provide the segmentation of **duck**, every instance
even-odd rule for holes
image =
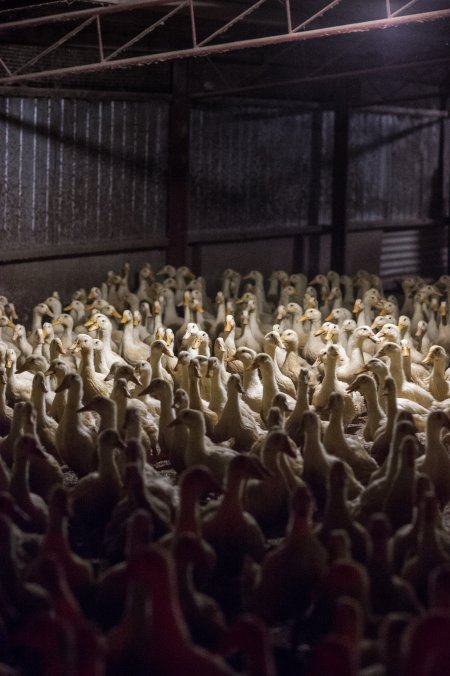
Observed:
[[[379,340],[370,327],[363,325],[356,328],[352,334],[350,355],[348,361],[337,367],[337,377],[343,382],[351,383],[361,368],[365,366],[366,360],[371,356],[363,349],[367,341],[377,344]]]
[[[7,404],[6,399],[7,373],[4,366],[0,364],[0,437],[5,437],[10,431],[13,414],[13,409]]]
[[[199,363],[196,359],[192,359],[188,365],[189,381],[189,395],[190,407],[201,412],[205,419],[206,433],[211,436],[212,435],[218,420],[218,417],[216,413],[208,407],[208,402],[204,402],[201,397],[200,388],[200,383],[201,375]]]
[[[206,512],[202,522],[202,530],[203,536],[214,549],[217,555],[217,564],[216,573],[220,579],[223,575],[233,577],[241,573],[245,558],[249,557],[256,562],[262,562],[266,551],[264,536],[256,520],[249,512],[244,510],[244,485],[247,480],[258,481],[268,479],[269,473],[259,459],[253,456],[237,455],[229,463],[227,467],[223,497],[215,510]]]
[[[416,384],[406,380],[403,369],[401,359],[401,347],[395,343],[387,342],[382,345],[377,354],[377,358],[387,356],[390,360],[390,372],[396,383],[397,393],[399,397],[405,398],[417,403],[426,408],[430,408],[433,401],[433,396],[423,388]]]
[[[53,360],[44,375],[48,377],[54,377],[56,382],[55,389],[58,389],[67,374],[72,371],[67,362],[58,358]],[[67,392],[64,388],[60,393],[55,392],[53,401],[48,412],[50,416],[56,420],[59,424],[63,415],[67,397]]]
[[[48,523],[48,508],[46,503],[42,497],[30,491],[29,478],[29,473],[30,459],[33,457],[39,457],[42,452],[33,436],[28,434],[22,434],[16,441],[14,447],[14,458],[9,487],[9,491],[19,507],[29,518],[31,522],[33,532],[42,533],[46,531]]]
[[[69,493],[69,499],[74,521],[83,524],[85,528],[103,530],[111,517],[113,509],[119,500],[122,489],[122,483],[117,465],[114,458],[116,449],[125,449],[125,445],[115,430],[105,430],[99,435],[97,451],[98,459],[98,470],[82,477]]]
[[[17,359],[16,352],[11,349],[7,349],[5,355],[6,359],[5,364],[7,378],[6,395],[7,401],[9,405],[13,405],[18,402],[23,401],[28,401],[31,396],[31,385],[32,377],[30,373],[24,373],[20,375],[16,375],[16,367]]]
[[[81,359],[79,369],[79,373],[83,383],[83,402],[88,403],[94,396],[98,395],[108,397],[111,395],[112,388],[111,384],[107,382],[95,371],[94,362],[94,350],[93,339],[87,334],[79,334],[71,349],[76,353],[81,352]]]
[[[298,487],[291,501],[289,521],[286,530],[286,535],[279,545],[267,554],[262,565],[260,581],[255,592],[254,606],[260,616],[270,625],[294,619],[300,620],[310,605],[327,570],[327,552],[313,532],[313,519],[314,503],[309,489],[303,485]]]
[[[283,430],[274,428],[263,438],[259,456],[261,461],[270,474],[264,481],[250,482],[246,485],[244,496],[244,506],[256,519],[264,533],[268,536],[279,537],[285,530],[289,509],[289,503],[291,487],[286,480],[286,471],[291,469],[282,464],[282,457],[286,456],[290,460],[297,461],[297,450],[295,445]]]
[[[210,552],[205,549],[203,540],[192,533],[184,533],[174,538],[172,549],[176,565],[177,575],[177,586],[181,609],[188,626],[190,634],[195,644],[214,652],[218,652],[227,626],[224,614],[219,604],[213,598],[197,588],[194,578],[195,572],[199,567],[207,570],[214,567],[215,556],[209,557]]]
[[[226,403],[220,415],[220,417],[213,431],[213,439],[218,442],[224,441],[233,437],[233,448],[240,452],[247,452],[250,448],[264,432],[262,428],[256,421],[253,412],[240,397],[244,392],[239,375],[237,374],[231,374],[227,384],[227,396]]]
[[[83,559],[72,551],[69,540],[68,529],[69,514],[68,493],[62,486],[55,486],[49,498],[48,517],[48,525],[38,555],[29,565],[26,570],[26,580],[41,583],[41,565],[50,556],[64,569],[65,576],[72,592],[80,603],[85,607],[88,603],[89,598],[93,591],[94,577],[91,563]]]
[[[68,390],[67,402],[57,430],[55,440],[59,455],[63,461],[81,477],[89,474],[95,463],[96,457],[96,431],[84,423],[79,410],[82,406],[83,392],[83,382],[80,375],[75,373],[68,373],[64,378],[57,389],[57,393]]]
[[[323,513],[326,500],[327,486],[329,479],[329,471],[336,458],[329,454],[326,450],[320,438],[320,419],[317,413],[313,411],[304,411],[302,418],[302,423],[301,430],[304,435],[304,441],[302,449],[303,463],[303,479],[310,489],[314,497],[319,513]],[[355,478],[354,473],[350,466],[345,462],[341,460],[344,464],[348,476],[349,484],[349,495],[351,500],[359,495],[363,488],[362,484]]]
[[[293,409],[287,417],[284,423],[284,428],[286,432],[295,443],[300,446],[303,440],[302,425],[302,417],[304,412],[310,410],[309,399],[310,373],[308,368],[302,368],[299,373],[297,389],[297,396],[295,405]]]
[[[263,388],[263,394],[260,414],[263,422],[265,422],[274,397],[280,391],[275,377],[274,364],[273,360],[267,353],[258,353],[255,357],[250,368],[260,370]],[[288,395],[290,403],[295,404],[295,399],[289,395]]]
[[[320,311],[314,308],[308,308],[302,316],[297,319],[298,322],[303,322],[308,320],[310,323],[310,330],[305,344],[303,348],[303,355],[309,364],[313,364],[317,358],[323,346],[320,336],[316,336],[316,332],[320,329],[322,322],[322,315]]]
[[[130,578],[141,581],[147,594],[151,595],[154,620],[146,626],[146,637],[143,641],[146,651],[145,664],[151,663],[158,673],[180,673],[184,671],[212,676],[231,676],[234,672],[222,659],[193,644],[183,617],[176,592],[175,568],[172,555],[160,545],[152,545],[130,562]],[[169,635],[171,636],[170,646],[163,639]]]
[[[355,518],[362,523],[367,523],[371,515],[377,512],[381,512],[387,496],[391,489],[392,483],[397,474],[400,461],[400,449],[402,441],[407,436],[414,435],[416,431],[413,423],[408,419],[402,419],[402,414],[397,414],[392,437],[387,454],[379,469],[374,473],[369,484],[364,489],[353,506],[353,513]]]
[[[247,347],[239,347],[236,352],[235,358],[243,363],[242,383],[243,391],[242,399],[254,412],[259,414],[261,412],[263,396],[263,385],[258,373],[257,369],[253,369],[252,365],[257,353],[253,350]]]
[[[281,362],[283,363],[286,357],[285,354],[285,349],[279,333],[275,331],[269,331],[264,338],[264,352],[268,354],[272,359],[274,370],[274,374],[279,390],[287,394],[295,399],[296,393],[295,385],[292,381],[290,377],[285,375],[280,369],[278,362],[278,351],[282,350],[282,355]]]
[[[346,426],[357,416],[357,410],[352,396],[346,392],[346,385],[338,380],[336,375],[337,361],[339,358],[339,349],[334,345],[330,345],[326,350],[325,375],[321,385],[315,389],[312,398],[312,403],[316,410],[320,411],[326,409],[328,405],[330,395],[334,392],[338,392],[342,394],[344,398],[344,426]]]
[[[307,362],[299,355],[299,345],[298,334],[292,329],[285,329],[280,336],[281,343],[282,343],[286,350],[286,356],[281,368],[281,372],[286,376],[290,378],[295,385],[297,384],[300,371],[300,369],[307,366]]]
[[[431,364],[432,368],[428,388],[430,393],[436,401],[443,401],[450,397],[450,384],[445,375],[448,359],[444,348],[439,345],[433,345],[421,363],[426,365]]]
[[[219,361],[216,357],[211,357],[208,359],[207,376],[210,380],[210,384],[209,407],[217,416],[221,415],[227,401],[227,390],[222,378],[221,370],[221,365]]]
[[[370,550],[370,540],[367,530],[353,518],[347,497],[348,487],[348,478],[344,463],[338,460],[330,467],[328,490],[323,519],[315,528],[315,534],[322,544],[329,550],[333,533],[342,530],[348,535],[351,554],[355,560],[363,564],[367,562]]]
[[[129,310],[124,310],[121,321],[120,322],[124,327],[121,349],[123,358],[128,362],[132,364],[138,361],[149,359],[151,352],[150,346],[141,341],[135,341],[133,329],[133,313]]]
[[[358,390],[364,398],[367,414],[367,419],[363,429],[363,436],[365,441],[370,442],[374,441],[375,437],[380,429],[386,422],[386,414],[379,404],[377,393],[376,383],[373,377],[368,374],[363,373],[358,375],[355,379],[347,388],[347,392],[351,392]]]
[[[369,482],[370,476],[378,467],[376,462],[365,449],[362,443],[357,439],[355,435],[345,435],[343,421],[344,401],[342,395],[338,392],[333,392],[329,397],[330,420],[324,435],[323,440],[324,445],[327,452],[345,461],[353,469],[355,476],[361,483],[366,484]]]
[[[199,464],[205,465],[211,470],[215,479],[221,484],[224,479],[227,467],[232,458],[238,454],[236,451],[226,446],[215,444],[206,436],[205,420],[201,411],[187,408],[179,412],[177,418],[170,423],[169,427],[173,428],[180,425],[186,426],[189,431],[189,438],[184,457],[186,467]]]
[[[31,403],[32,401],[36,414],[36,427],[39,438],[46,450],[59,460],[59,456],[56,445],[56,431],[59,425],[54,418],[47,414],[45,402],[45,396],[48,391],[44,373],[39,372],[34,375],[32,384]]]
[[[412,434],[403,438],[400,445],[400,459],[398,465],[397,473],[393,476],[392,481],[384,500],[383,507],[383,511],[387,516],[394,532],[403,526],[409,524],[412,520],[415,501],[415,496],[417,476],[415,465],[416,458],[419,453],[419,445],[417,440]]]
[[[425,451],[425,455],[418,459],[417,463],[417,467],[420,472],[424,473],[431,479],[438,502],[443,506],[450,500],[450,460],[448,456],[448,451],[442,440],[442,430],[450,428],[450,420],[447,414],[441,410],[431,410],[427,418]]]

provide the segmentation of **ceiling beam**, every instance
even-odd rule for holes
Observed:
[[[286,43],[296,43],[319,38],[358,33],[364,31],[379,30],[413,24],[434,21],[441,19],[450,19],[450,9],[443,9],[434,11],[391,17],[375,20],[338,25],[315,29],[309,29],[302,32],[289,32],[265,37],[244,39],[218,44],[211,44],[161,52],[106,61],[101,61],[67,67],[49,69],[30,73],[23,73],[19,75],[8,75],[0,78],[0,84],[9,84],[61,77],[68,75],[110,71],[117,68],[125,68],[194,57],[201,57],[238,50],[253,49]],[[141,5],[171,4],[164,0],[145,0]],[[0,30],[7,28],[9,24],[2,24]],[[100,11],[113,10],[117,7],[110,7]]]

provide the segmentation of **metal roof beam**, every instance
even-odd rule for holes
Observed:
[[[217,44],[199,45],[183,49],[174,50],[107,61],[102,61],[29,73],[0,77],[0,83],[7,84],[35,81],[42,79],[62,77],[68,75],[108,71],[117,68],[125,68],[181,59],[219,54],[237,50],[252,49],[286,43],[293,43],[326,37],[350,34],[359,32],[384,29],[417,23],[433,21],[440,19],[450,19],[450,9],[438,10],[366,21],[305,30],[301,32],[287,32],[275,35],[256,38],[244,39]],[[156,5],[155,0],[146,0],[147,5]],[[160,5],[164,0],[157,0]]]

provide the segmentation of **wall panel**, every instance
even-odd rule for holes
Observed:
[[[297,230],[307,224],[307,217],[311,153],[311,113],[295,109],[291,106],[276,105],[229,104],[221,107],[198,106],[193,109],[191,121],[191,195],[190,226],[192,233],[218,233],[230,230],[237,233],[241,231],[260,233],[279,228],[283,230]]]
[[[165,236],[168,104],[162,102],[112,101],[108,102],[82,99],[0,97],[0,209],[1,255],[4,260],[29,256],[39,251],[39,255],[65,253],[91,247],[108,249],[112,243],[119,244],[142,243],[148,246],[153,238]]]

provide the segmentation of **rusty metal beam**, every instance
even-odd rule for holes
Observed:
[[[245,18],[267,1],[265,0],[257,0],[257,1],[241,13],[233,18],[220,28],[205,38],[200,42],[198,44],[199,47],[211,42],[212,40],[225,32],[234,25]]]
[[[280,80],[239,87],[224,89],[213,92],[196,92],[192,94],[192,98],[207,98],[226,95],[231,95],[268,89],[320,82],[329,80],[348,79],[379,74],[387,72],[393,72],[411,69],[421,67],[428,67],[450,62],[450,55],[445,57],[420,61],[407,62],[369,68],[329,73],[324,73],[286,80]]]
[[[106,56],[104,60],[108,61],[112,59],[120,53],[132,46],[161,25],[164,25],[167,20],[168,20],[177,13],[184,7],[187,5],[187,0],[183,0],[180,4],[162,17],[161,18],[144,29],[138,34]]]
[[[84,20],[90,17],[111,15],[121,13],[150,8],[160,7],[166,5],[175,4],[175,0],[141,0],[141,2],[115,4],[107,7],[99,7],[82,10],[67,11],[49,15],[7,22],[0,24],[0,33],[10,30],[19,30],[36,27],[49,24],[62,23],[70,21]]]
[[[96,17],[90,17],[63,36],[24,64],[17,68],[11,75],[17,75],[36,63],[44,57],[57,49],[90,25],[96,20]]]
[[[96,62],[75,66],[52,69],[15,76],[0,77],[0,83],[7,84],[59,77],[67,75],[109,71],[115,68],[124,68],[194,57],[202,57],[213,54],[220,54],[236,50],[252,49],[279,44],[300,42],[320,38],[373,30],[378,30],[421,22],[435,21],[439,19],[450,19],[450,9],[444,9],[407,15],[326,27],[317,29],[311,29],[300,32],[285,33],[265,37],[239,40],[225,43],[200,46],[146,55],[142,55],[110,61]],[[152,0],[145,0],[149,4],[157,4]],[[117,7],[104,8],[110,11]],[[166,0],[158,0],[159,4],[165,1]]]

